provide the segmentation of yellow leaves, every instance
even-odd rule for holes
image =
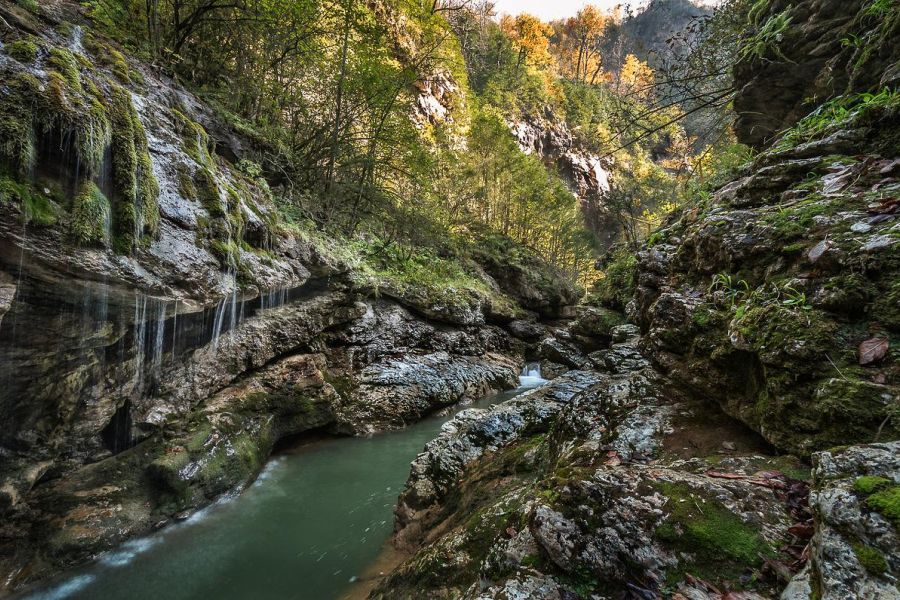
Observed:
[[[600,49],[607,26],[613,21],[612,15],[604,13],[594,5],[587,5],[574,16],[568,19],[558,33],[559,41],[555,48],[559,70],[563,76],[587,83],[597,83],[605,79],[602,69],[603,62]]]
[[[515,48],[519,49],[522,59],[533,65],[548,65],[551,61],[549,50],[550,37],[553,33],[552,28],[538,18],[527,13],[523,13],[513,17],[504,14],[500,23],[501,28],[512,41]]]
[[[625,91],[642,99],[649,99],[652,95],[652,86],[654,82],[655,75],[651,67],[646,63],[642,61],[632,54],[626,55],[626,57],[620,73],[620,84]]]

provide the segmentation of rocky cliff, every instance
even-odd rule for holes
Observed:
[[[618,236],[618,227],[603,198],[610,188],[610,165],[598,156],[579,147],[565,123],[548,111],[545,115],[527,115],[508,124],[523,153],[536,155],[551,169],[558,173],[568,188],[578,200],[587,225],[602,245],[609,245],[616,241]]]

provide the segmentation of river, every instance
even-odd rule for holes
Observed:
[[[84,568],[23,597],[32,600],[113,600],[264,599],[329,600],[362,595],[365,576],[386,550],[393,527],[393,506],[408,476],[411,461],[455,413],[465,408],[491,406],[544,383],[537,371],[525,369],[518,388],[489,397],[399,430],[366,438],[328,438],[298,446],[271,459],[256,481],[240,494],[221,501],[178,524],[147,537],[128,542]]]

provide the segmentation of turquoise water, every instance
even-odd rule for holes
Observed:
[[[145,538],[132,541],[104,555],[91,566],[26,597],[32,600],[64,599],[93,600],[281,599],[324,600],[343,598],[361,585],[358,580],[379,556],[393,529],[393,507],[409,473],[410,463],[452,414],[427,419],[406,429],[366,438],[336,438],[316,442],[273,458],[255,483],[236,497],[219,502],[182,523]],[[522,377],[522,387],[484,399],[470,406],[490,406],[544,382],[538,377]]]

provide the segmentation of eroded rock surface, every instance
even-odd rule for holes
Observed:
[[[826,600],[849,598],[900,599],[898,580],[900,572],[900,457],[900,441],[832,450],[814,455],[813,486],[810,502],[816,521],[816,533],[812,539],[810,563],[804,571],[794,579],[782,595],[782,600],[806,600],[817,597]]]
[[[802,475],[803,467],[796,459],[759,454],[729,442],[731,427],[709,426],[707,435],[719,438],[713,450],[699,445],[686,454],[671,451],[689,437],[679,413],[692,410],[637,351],[638,338],[632,325],[612,329],[613,336],[624,340],[598,352],[597,360],[605,365],[596,371],[572,371],[537,389],[489,409],[460,412],[413,463],[411,475],[397,510],[398,542],[409,545],[421,544],[413,556],[385,579],[373,593],[372,598],[613,598],[631,590],[652,599],[676,591],[689,598],[718,598],[716,590],[746,588],[750,574],[763,568],[763,558],[773,557],[796,541],[789,530],[798,518],[789,502],[791,486],[804,486],[785,472]],[[776,580],[758,579],[743,598],[768,597],[779,586]]]

